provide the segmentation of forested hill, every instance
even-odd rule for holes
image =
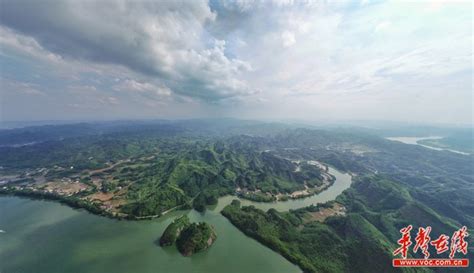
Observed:
[[[422,147],[389,141],[377,136],[359,131],[352,133],[347,129],[326,130],[302,128],[292,125],[225,119],[219,120],[156,121],[96,123],[31,127],[0,131],[0,172],[30,173],[39,168],[48,168],[45,179],[59,179],[65,177],[77,177],[93,191],[115,192],[119,188],[128,189],[120,191],[123,212],[139,215],[155,214],[195,199],[197,203],[213,203],[216,196],[232,192],[238,187],[267,192],[290,192],[304,188],[305,183],[317,186],[322,178],[319,170],[313,166],[302,164],[298,173],[295,161],[316,160],[332,165],[342,171],[347,171],[361,175],[377,173],[386,175],[401,185],[409,185],[412,196],[457,221],[467,221],[467,225],[474,223],[473,184],[473,157],[447,152],[433,151]],[[118,166],[90,177],[85,174],[94,170],[108,168],[114,164]]]
[[[354,184],[338,198],[336,207],[343,206],[346,214],[319,220],[315,215],[321,208],[316,206],[281,214],[273,210],[265,212],[252,208],[241,208],[235,204],[226,208],[223,213],[242,231],[279,252],[308,272],[401,272],[390,267],[390,251],[394,248],[400,228],[409,224],[416,226],[433,226],[433,236],[443,232],[448,234],[464,225],[470,228],[474,227],[474,156],[432,150],[419,146],[389,141],[368,131],[344,129],[327,129],[301,128],[291,125],[230,120],[222,122],[196,121],[163,121],[136,123],[87,124],[44,126],[0,131],[0,172],[3,192],[55,198],[74,206],[86,208],[95,213],[139,219],[158,216],[172,209],[193,207],[198,210],[204,210],[206,205],[215,204],[219,196],[236,193],[238,189],[250,192],[261,201],[272,201],[274,196],[321,186],[326,176],[325,170],[310,162],[318,161],[354,175]],[[471,235],[469,252],[474,254],[474,241]]]
[[[403,227],[411,224],[414,228],[431,226],[433,231],[430,235],[433,240],[441,234],[446,234],[450,236],[463,225],[465,221],[457,221],[432,209],[422,202],[418,201],[410,192],[410,187],[403,186],[385,177],[373,175],[356,178],[352,186],[337,198],[336,202],[294,210],[289,212],[279,212],[272,210],[265,212],[252,207],[241,207],[237,201],[226,207],[221,213],[246,234],[252,237],[278,252],[294,263],[299,265],[305,272],[347,272],[351,273],[406,272],[471,272],[469,268],[461,269],[396,268],[392,267],[393,252],[397,247],[396,242],[401,236],[399,230]],[[346,209],[344,215],[327,217],[324,221],[316,220],[326,207],[331,207],[333,203],[342,204]],[[461,255],[457,256],[474,259],[472,244],[474,240],[467,238],[471,245],[467,256]],[[444,254],[437,255],[435,249],[430,248],[431,257],[447,258]],[[424,258],[420,253],[413,254],[410,250],[410,257]]]

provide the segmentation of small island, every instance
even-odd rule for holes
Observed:
[[[161,247],[162,246],[169,246],[174,244],[180,235],[182,231],[190,225],[190,223],[189,218],[185,215],[182,216],[176,219],[169,225],[168,226],[163,233],[159,241]]]
[[[190,256],[196,253],[204,250],[210,247],[214,243],[217,238],[217,236],[212,226],[204,222],[196,223],[190,223],[189,219],[185,214],[172,222],[164,231],[160,239],[160,246],[169,246],[175,243],[178,249],[183,256]]]

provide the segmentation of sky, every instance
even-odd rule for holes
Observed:
[[[111,119],[231,117],[249,119],[284,119],[337,121],[342,120],[384,120],[409,122],[473,124],[473,46],[473,9],[471,1],[296,1],[289,0],[271,1],[242,0],[238,1],[76,1],[72,0],[48,1],[0,0],[0,121],[65,120],[106,120]]]

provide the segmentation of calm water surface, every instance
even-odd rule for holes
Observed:
[[[195,211],[173,212],[161,218],[149,221],[119,221],[93,215],[81,210],[75,210],[57,203],[48,201],[39,201],[16,197],[0,197],[0,236],[0,273],[101,273],[105,272],[124,273],[140,273],[155,272],[172,273],[176,272],[207,273],[219,272],[234,273],[285,273],[302,272],[299,268],[289,262],[281,256],[246,236],[233,226],[218,212],[236,197],[228,196],[219,199],[218,205],[202,214]],[[174,246],[163,248],[157,246],[155,242],[167,226],[174,218],[186,212],[192,221],[206,221],[215,227],[218,237],[214,245],[206,251],[189,257],[182,257]],[[332,187],[318,195],[309,198],[271,203],[258,203],[242,200],[243,205],[251,204],[262,209],[275,208],[280,211],[302,207],[315,203],[332,200],[351,184],[351,180],[349,175],[330,169],[337,179]]]
[[[433,150],[440,151],[449,151],[455,153],[466,155],[469,155],[469,153],[464,152],[456,150],[444,148],[435,147],[422,144],[418,143],[419,141],[424,140],[429,140],[427,139],[434,140],[441,139],[444,137],[436,136],[430,136],[428,137],[387,137],[386,139],[390,140],[395,141],[401,142],[406,144],[417,145]]]

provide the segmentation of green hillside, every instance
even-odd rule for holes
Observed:
[[[344,216],[334,216],[327,218],[324,222],[312,221],[305,221],[309,212],[316,211],[325,206],[310,207],[284,213],[271,210],[264,212],[253,207],[241,207],[237,201],[223,209],[222,214],[247,235],[252,237],[278,252],[291,261],[297,264],[306,272],[428,272],[428,269],[408,269],[404,270],[393,268],[391,264],[392,252],[396,247],[395,243],[400,237],[399,229],[409,224],[417,227],[430,225],[433,229],[432,238],[436,238],[440,233],[451,234],[461,226],[445,216],[441,216],[421,203],[415,200],[405,188],[386,178],[379,176],[364,176],[356,179],[351,188],[346,191],[336,201],[346,207],[348,213]]]

